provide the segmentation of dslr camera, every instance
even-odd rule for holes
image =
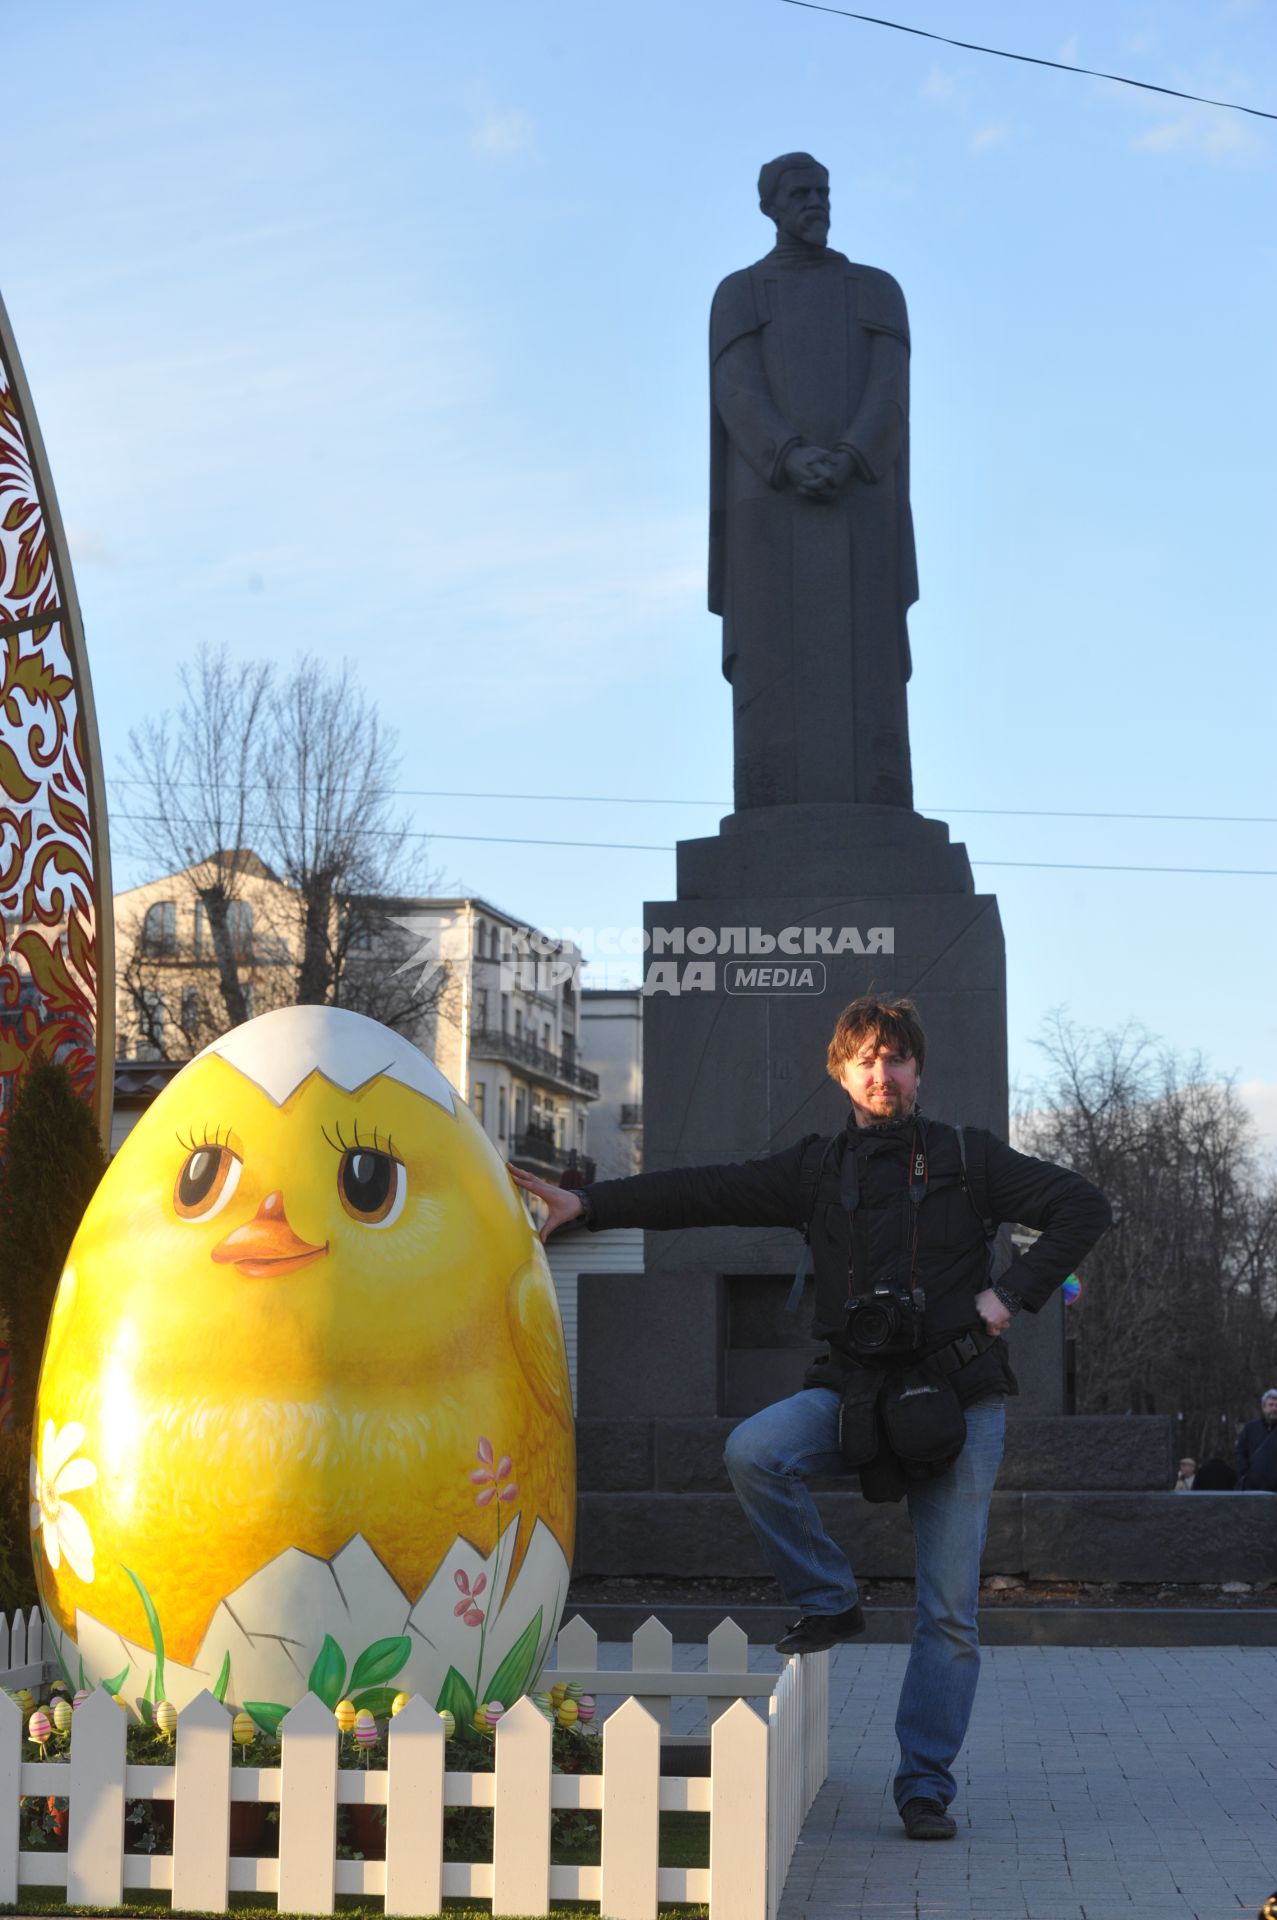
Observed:
[[[891,1285],[851,1297],[846,1308],[846,1344],[853,1356],[867,1364],[882,1364],[908,1359],[920,1350],[923,1344],[925,1294],[921,1289],[905,1290]]]

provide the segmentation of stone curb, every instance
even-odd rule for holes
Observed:
[[[985,1646],[1156,1647],[1225,1646],[1277,1646],[1277,1609],[1019,1607],[1000,1605],[983,1610],[980,1617],[981,1641]],[[578,1612],[603,1640],[627,1641],[653,1613],[679,1642],[702,1642],[724,1617],[730,1617],[746,1631],[751,1645],[768,1645],[796,1618],[794,1607],[721,1603],[716,1606],[657,1603],[648,1607],[623,1603],[585,1603],[576,1608],[569,1602],[568,1615]],[[909,1644],[913,1629],[913,1608],[869,1606],[865,1608],[867,1628],[862,1644]]]

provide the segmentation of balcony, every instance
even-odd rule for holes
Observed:
[[[642,1127],[642,1109],[641,1104],[621,1104],[619,1126],[623,1129],[633,1129]]]
[[[568,1170],[580,1176],[574,1184],[589,1184],[595,1177],[595,1161],[573,1149],[559,1146],[551,1129],[531,1125],[514,1135],[510,1157],[516,1164],[548,1172],[553,1178]]]
[[[530,1074],[558,1087],[567,1087],[595,1099],[598,1095],[599,1076],[564,1056],[548,1051],[533,1041],[503,1030],[481,1027],[472,1031],[470,1043],[472,1057],[498,1059],[523,1068]]]

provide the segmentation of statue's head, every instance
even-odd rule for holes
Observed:
[[[827,242],[830,220],[829,171],[808,153],[792,151],[764,164],[759,177],[760,207],[776,224],[777,230],[813,247],[823,247]]]

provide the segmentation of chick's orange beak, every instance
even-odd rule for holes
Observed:
[[[328,1253],[328,1243],[318,1246],[305,1242],[294,1233],[286,1218],[282,1193],[276,1191],[265,1196],[256,1216],[227,1235],[211,1252],[211,1260],[221,1264],[233,1264],[247,1278],[275,1278],[289,1273]]]

